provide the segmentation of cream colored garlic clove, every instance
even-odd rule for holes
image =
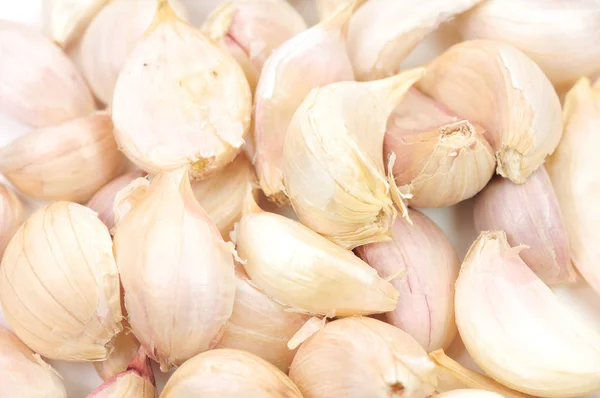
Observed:
[[[74,118],[89,114],[95,109],[94,100],[83,79],[69,59],[59,48],[48,39],[29,27],[8,21],[0,21],[0,53],[4,55],[0,59],[0,111],[33,127],[43,127],[58,124]]]
[[[6,247],[22,222],[23,221],[24,213],[23,205],[18,197],[5,184],[0,184],[0,258],[1,258]]]
[[[400,294],[397,307],[393,311],[386,313],[386,321],[408,333],[428,352],[441,348],[446,348],[452,341],[456,334],[453,303],[454,297],[454,287],[460,264],[455,250],[441,229],[423,214],[415,210],[409,209],[409,216],[414,225],[409,225],[405,220],[397,219],[392,228],[393,241],[369,244],[355,249],[358,256],[378,271],[379,275],[386,280],[402,271],[406,271],[406,277],[390,281]]]
[[[283,177],[284,169],[284,145],[286,133],[295,111],[312,89],[335,82],[354,79],[354,73],[346,51],[345,34],[346,26],[352,13],[352,3],[348,2],[346,6],[326,20],[282,44],[268,60],[264,66],[255,95],[254,126],[253,130],[256,152],[254,159],[260,184],[266,196],[276,203],[283,204],[288,202],[285,192]]]
[[[131,361],[139,350],[140,344],[131,331],[127,330],[128,325],[125,320],[123,320],[124,330],[117,335],[113,341],[113,351],[110,353],[105,361],[98,362],[94,362],[95,369],[99,376],[105,381],[107,381],[120,373],[125,372]]]
[[[91,198],[96,191],[121,173],[125,165],[125,159],[119,150],[113,136],[113,126],[109,114],[101,111],[54,126],[37,129],[17,139],[0,149],[0,172],[23,193],[35,198],[45,200],[64,200],[84,202]]]
[[[409,335],[395,327],[374,319],[363,317],[353,317],[330,322],[302,345],[295,357],[290,369],[290,377],[302,392],[304,398],[322,398],[403,397],[420,398],[429,396],[434,391],[435,379],[434,373],[435,367],[421,346]]]
[[[441,398],[502,398],[503,396],[494,392],[484,390],[468,389],[463,389],[459,390],[456,390],[436,395],[434,397]]]
[[[393,168],[394,180],[401,190],[413,195],[408,201],[410,205],[418,207],[446,207],[471,197],[481,190],[491,178],[494,172],[495,162],[494,153],[484,137],[482,129],[466,120],[462,120],[452,115],[440,104],[415,89],[410,89],[388,120],[387,130],[384,141],[384,153],[387,157],[394,152],[397,158]]]
[[[316,0],[316,4],[318,15],[321,20],[325,20],[329,18],[334,14],[341,8],[347,4],[351,2],[355,2],[355,10],[359,8],[359,7],[368,0]]]
[[[363,83],[351,82],[340,82],[312,90],[296,111],[286,134],[284,156],[284,177],[286,192],[297,215],[305,225],[343,247],[351,248],[365,244],[390,239],[390,228],[397,215],[394,202],[400,206],[404,216],[407,211],[391,176],[386,177],[383,156],[383,143],[387,119],[410,86],[422,77],[424,69],[417,68],[383,80]]]
[[[7,247],[2,259],[0,277],[0,299],[5,317],[12,328],[22,341],[39,354],[52,359],[96,361],[106,359],[111,350],[113,337],[122,330],[121,319],[119,276],[112,252],[112,243],[107,229],[91,210],[78,204],[66,202],[56,202],[39,209],[30,216],[18,230]]]
[[[483,232],[471,247],[464,260],[456,285],[455,308],[457,325],[462,339],[468,351],[477,364],[490,376],[510,388],[533,395],[547,397],[571,397],[580,396],[600,389],[600,336],[563,306],[554,294],[519,257],[520,247],[510,248],[503,231],[497,232]]]
[[[562,217],[557,198],[546,170],[542,165],[531,175],[524,184],[517,185],[506,179],[496,178],[475,198],[474,217],[476,230],[505,230],[510,245],[522,244],[530,247],[520,252],[520,258],[547,284],[571,283],[577,279],[571,262],[569,246],[566,228]]]
[[[159,0],[159,5],[152,25],[137,44],[120,73],[115,87],[112,108],[116,139],[124,153],[139,167],[149,172],[171,171],[186,166],[194,178],[206,177],[231,162],[240,150],[249,126],[251,114],[251,95],[248,84],[242,70],[234,59],[206,36],[178,18],[165,0]]]
[[[59,45],[65,49],[75,42],[77,42],[93,18],[108,2],[108,0],[50,0],[45,5],[49,6],[48,15],[49,20],[47,28],[52,39]]]

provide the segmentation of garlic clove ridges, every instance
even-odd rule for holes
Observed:
[[[8,243],[23,221],[24,213],[23,204],[13,191],[4,184],[0,184],[0,254],[0,258],[1,258]]]
[[[52,39],[63,48],[67,48],[79,39],[93,18],[108,2],[108,0],[52,0],[49,5],[49,14],[48,29]]]

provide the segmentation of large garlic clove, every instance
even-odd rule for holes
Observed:
[[[0,111],[22,122],[35,127],[51,126],[92,112],[95,106],[93,98],[83,79],[66,55],[48,39],[26,26],[7,21],[0,21],[0,76]]]
[[[125,165],[125,158],[119,150],[113,136],[113,127],[109,113],[97,112],[90,115],[72,120],[55,126],[37,129],[15,140],[0,150],[0,172],[23,193],[35,198],[45,200],[64,200],[84,202],[91,198],[96,191],[121,173]]]
[[[356,249],[357,255],[378,271],[381,278],[388,279],[406,270],[406,277],[390,281],[400,294],[397,307],[392,311],[385,314],[387,321],[408,333],[428,352],[441,348],[446,348],[452,341],[456,334],[453,303],[454,297],[454,286],[460,265],[456,252],[442,230],[424,215],[416,210],[409,210],[409,215],[414,225],[409,225],[405,220],[397,219],[392,228],[393,241],[368,244]]]
[[[24,216],[23,205],[18,197],[5,184],[0,184],[0,258],[1,258],[6,247],[22,222]]]
[[[525,393],[546,397],[571,397],[580,396],[600,389],[600,336],[563,306],[554,294],[519,257],[520,247],[510,248],[503,231],[497,232],[483,232],[471,247],[464,260],[456,285],[455,308],[457,325],[462,339],[468,351],[477,364],[489,375],[506,386]]]
[[[282,44],[273,54],[264,66],[256,92],[254,117],[255,163],[260,184],[263,191],[271,200],[281,204],[288,201],[285,192],[283,178],[284,159],[283,155],[286,132],[294,113],[311,90],[334,82],[354,79],[352,67],[346,51],[345,34],[346,25],[352,13],[352,5],[349,1],[346,6],[326,20]]]
[[[395,327],[374,319],[363,317],[356,317],[332,321],[301,345],[292,363],[290,370],[290,377],[298,387],[305,398],[319,398],[406,397],[417,398],[428,397],[434,392],[435,378],[435,366],[429,359],[422,347],[409,335]]]
[[[47,28],[52,39],[63,48],[69,47],[72,43],[76,42],[83,33],[90,22],[94,17],[108,2],[108,0],[51,0],[45,4],[49,7],[48,14],[49,19]]]
[[[22,341],[39,354],[52,359],[97,361],[105,359],[110,352],[113,337],[122,330],[121,317],[119,276],[112,252],[112,242],[107,229],[91,210],[78,204],[66,202],[55,202],[34,212],[19,229],[8,245],[2,259],[0,278],[0,299],[5,317],[12,328]]]
[[[99,376],[105,381],[107,381],[116,375],[127,370],[129,364],[139,350],[140,344],[133,334],[126,328],[128,327],[124,319],[124,330],[115,337],[113,347],[113,351],[110,353],[105,361],[94,362],[94,366]]]
[[[258,398],[303,398],[301,394],[291,380],[282,372],[274,366],[262,359],[250,353],[238,350],[228,349],[216,349],[201,354],[185,362],[170,378],[160,396],[162,398],[197,397],[210,398],[235,398],[239,397]]]
[[[462,389],[460,390],[456,390],[436,395],[435,398],[502,398],[503,396],[494,392],[484,390],[470,389]]]
[[[343,247],[351,248],[365,244],[390,239],[390,228],[397,215],[394,201],[406,211],[393,182],[391,187],[385,174],[383,154],[383,144],[387,119],[404,94],[423,75],[424,69],[417,68],[383,80],[363,83],[351,82],[340,82],[312,90],[296,111],[286,134],[284,162],[284,178],[287,194],[298,217],[305,225]]]
[[[440,104],[415,89],[411,89],[394,111],[389,119],[384,142],[384,154],[388,156],[395,152],[396,158],[393,168],[393,172],[396,184],[404,191],[412,195],[408,201],[410,205],[418,207],[446,207],[471,197],[481,190],[491,178],[494,172],[495,162],[494,153],[484,137],[481,128],[452,115]]]
[[[542,165],[531,175],[524,184],[515,184],[505,178],[494,178],[475,199],[474,212],[475,229],[479,231],[492,230],[505,230],[510,245],[522,244],[530,247],[520,252],[520,258],[547,284],[570,283],[577,279],[571,263],[569,245],[566,228],[562,217],[557,198],[546,170]]]
[[[231,314],[234,300],[235,286],[233,258],[234,249],[231,243],[225,243],[209,217],[193,196],[187,172],[182,169],[172,173],[159,173],[150,184],[144,179],[135,180],[124,192],[130,191],[127,196],[118,195],[115,206],[116,218],[114,241],[114,251],[125,294],[125,305],[133,333],[145,349],[149,356],[159,362],[163,371],[179,365],[191,357],[216,345],[223,326]],[[130,196],[136,200],[128,203]]]
[[[537,65],[520,51],[506,44],[484,40],[475,40],[456,44],[429,64],[425,75],[418,85],[425,93],[446,106],[452,112],[482,126],[485,130],[486,138],[496,152],[497,162],[497,172],[516,183],[523,183],[527,177],[543,163],[546,157],[554,151],[561,137],[561,111],[559,99],[550,82]]]
[[[138,43],[121,71],[115,87],[112,108],[116,139],[124,153],[139,167],[150,172],[171,171],[184,166],[189,169],[193,178],[206,177],[232,161],[241,148],[249,126],[251,113],[251,95],[248,84],[242,70],[234,59],[211,40],[178,18],[165,0],[160,0],[153,24]]]
[[[368,0],[316,0],[316,6],[319,17],[321,20],[325,20],[329,18],[334,14],[341,8],[350,2],[354,2],[355,4],[354,8],[357,9]]]

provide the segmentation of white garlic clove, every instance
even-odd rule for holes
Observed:
[[[47,4],[49,7],[48,14],[48,30],[51,38],[62,47],[66,48],[78,40],[94,17],[108,2],[108,0],[50,0]]]
[[[312,90],[296,111],[287,131],[284,150],[284,180],[287,194],[298,217],[305,225],[343,247],[351,248],[365,244],[390,239],[390,228],[397,215],[394,201],[406,212],[404,204],[396,194],[393,178],[386,178],[383,155],[383,144],[387,119],[410,86],[420,79],[425,71],[421,68],[417,68],[383,80],[362,83],[354,82],[339,82]]]
[[[434,392],[435,378],[435,366],[421,346],[409,335],[395,327],[374,319],[363,317],[355,317],[337,320],[329,323],[303,344],[296,355],[290,369],[290,377],[298,387],[305,398],[321,398],[404,397],[419,398],[428,397]]]
[[[491,230],[504,230],[510,245],[525,245],[529,247],[520,252],[520,258],[547,284],[571,283],[577,279],[571,262],[569,246],[566,228],[562,217],[557,198],[545,168],[541,165],[527,180],[524,184],[515,184],[505,178],[494,178],[476,198],[474,206],[474,219],[476,230],[480,231]]]
[[[64,200],[84,202],[91,198],[96,191],[121,173],[125,165],[125,158],[119,150],[113,136],[113,127],[109,113],[103,112],[96,112],[87,116],[71,120],[54,126],[37,129],[11,142],[0,150],[0,172],[14,185],[25,194],[38,199],[47,200]]]
[[[287,130],[294,113],[311,90],[335,82],[355,79],[352,67],[346,51],[345,34],[346,25],[352,13],[352,5],[349,1],[346,6],[326,20],[285,42],[273,53],[264,66],[255,95],[254,126],[253,132],[256,151],[254,161],[261,187],[267,197],[279,204],[287,203],[283,179],[284,159],[284,143]]]
[[[553,293],[519,257],[520,247],[510,247],[503,231],[495,232],[483,232],[471,247],[465,258],[456,284],[455,303],[456,321],[462,339],[471,357],[489,375],[506,386],[525,393],[547,397],[571,397],[580,396],[600,389],[600,335],[564,307]]]
[[[105,361],[94,362],[94,366],[97,373],[104,381],[107,381],[116,375],[127,370],[127,368],[132,360],[138,352],[140,347],[140,344],[130,330],[127,330],[128,326],[125,320],[123,320],[124,330],[117,335],[113,341],[113,351],[110,353]]]
[[[122,330],[121,319],[119,276],[112,252],[112,242],[107,229],[91,210],[78,204],[66,202],[56,202],[39,209],[29,217],[16,233],[7,247],[2,260],[0,278],[0,299],[5,317],[12,328],[22,341],[39,354],[52,359],[97,361],[105,359],[110,352],[113,337]]]
[[[23,205],[19,198],[4,184],[0,184],[0,258],[1,258],[7,245],[23,221],[24,213]]]
[[[502,398],[503,396],[494,392],[484,390],[470,389],[462,389],[460,390],[456,390],[436,395],[435,398]]]
[[[425,75],[417,85],[429,96],[445,105],[453,113],[483,127],[485,131],[485,137],[496,152],[497,164],[497,173],[517,183],[521,183],[543,163],[546,157],[554,151],[561,137],[561,111],[559,99],[549,80],[535,63],[521,52],[513,47],[502,43],[484,40],[476,40],[459,43],[453,46],[429,64]]]
[[[355,2],[355,10],[359,8],[359,7],[368,0],[316,0],[316,6],[317,10],[320,20],[325,20],[329,18],[334,14],[341,8],[351,2]]]

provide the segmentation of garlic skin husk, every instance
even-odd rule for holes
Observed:
[[[91,113],[95,108],[94,100],[85,82],[73,64],[60,48],[30,27],[9,21],[0,21],[0,53],[5,54],[0,59],[0,111],[5,114],[33,127],[43,127],[53,125]]]
[[[548,174],[542,165],[531,175],[524,184],[515,184],[505,178],[494,178],[475,199],[473,212],[476,231],[495,230],[505,230],[509,244],[514,245],[521,244],[530,247],[520,252],[520,257],[536,274],[543,281],[549,285],[575,282],[577,278],[570,259],[570,252],[567,232],[556,195]]]
[[[400,294],[397,307],[392,311],[385,314],[386,321],[408,333],[428,352],[447,347],[452,341],[456,334],[453,303],[454,299],[454,286],[460,265],[456,251],[441,229],[432,221],[417,210],[409,209],[409,216],[414,225],[408,224],[404,219],[397,219],[392,228],[393,241],[374,243],[354,249],[358,256],[378,271],[382,278],[387,280],[405,269],[407,276],[390,281]]]
[[[24,217],[24,209],[21,201],[10,188],[3,184],[0,184],[0,258],[1,258],[8,243],[23,221]]]
[[[225,243],[216,227],[194,197],[186,170],[181,169],[171,173],[161,173],[155,176],[151,184],[145,179],[135,180],[118,195],[115,202],[116,224],[114,230],[114,251],[125,294],[124,301],[132,331],[151,358],[159,362],[162,371],[166,371],[199,353],[214,347],[218,341],[223,326],[232,313],[235,290],[234,265],[233,261],[234,249],[232,243]]]
[[[132,359],[139,350],[140,344],[131,331],[127,330],[128,325],[124,319],[124,330],[115,337],[113,341],[113,351],[110,353],[105,361],[98,362],[94,362],[94,367],[99,376],[105,381],[107,381],[118,374],[127,370],[127,368]]]
[[[6,319],[19,338],[34,351],[48,358],[61,360],[90,361],[104,360],[110,352],[113,338],[122,330],[119,277],[112,251],[112,242],[107,229],[92,211],[84,206],[68,202],[56,202],[39,209],[30,216],[18,230],[7,247],[2,260],[0,278],[0,300]]]
[[[341,8],[347,4],[351,2],[355,2],[354,8],[356,11],[359,7],[368,0],[316,0],[316,6],[318,15],[321,20],[325,20],[329,18],[334,14]]]
[[[351,317],[330,322],[301,345],[292,363],[290,370],[290,377],[302,392],[304,398],[321,398],[404,397],[419,398],[428,397],[434,392],[435,378],[435,366],[421,346],[412,337],[396,327],[377,320],[365,317]]]
[[[32,351],[11,332],[0,325],[0,380],[0,396],[5,397],[36,398],[40,397],[67,398],[67,393],[61,376],[37,354]]]
[[[251,398],[303,398],[302,394],[290,379],[281,371],[266,361],[253,354],[244,351],[231,349],[215,349],[198,355],[187,361],[170,377],[159,398],[199,397],[208,398],[236,398],[240,397]]]
[[[49,6],[48,15],[48,25],[47,29],[51,38],[61,47],[66,48],[78,40],[94,17],[108,2],[108,0],[51,0],[44,5]]]
[[[459,43],[453,46],[429,64],[425,75],[417,85],[424,93],[443,104],[453,113],[483,127],[487,141],[496,152],[497,164],[497,173],[516,183],[524,183],[527,177],[534,172],[555,149],[562,135],[560,101],[549,80],[532,60],[511,45],[485,40],[473,40]]]
[[[388,117],[410,87],[423,76],[424,69],[416,68],[386,79],[369,82],[338,82],[311,91],[294,114],[286,135],[284,150],[284,179],[286,192],[298,217],[305,225],[339,245],[349,249],[366,244],[390,239],[390,228],[397,215],[395,202],[406,216],[406,208],[391,176],[386,176],[383,155],[383,143]],[[393,158],[385,160],[391,164]]]
[[[283,181],[284,165],[284,146],[286,133],[295,111],[312,89],[336,82],[354,80],[354,75],[346,47],[345,32],[348,21],[352,14],[352,3],[348,2],[343,8],[326,20],[285,42],[273,53],[264,66],[255,95],[254,122],[253,136],[256,150],[254,162],[261,187],[266,196],[276,203],[283,204],[288,202]]]
[[[437,398],[503,398],[503,396],[494,392],[484,390],[470,389],[463,389],[459,390],[456,390],[436,395],[434,396]]]
[[[554,294],[519,257],[520,247],[510,247],[503,231],[491,232],[482,232],[465,257],[456,285],[455,302],[456,321],[462,339],[470,355],[487,374],[502,384],[518,391],[541,397],[570,397],[581,396],[600,389],[600,336],[563,306]]]
[[[408,202],[412,207],[446,207],[472,197],[488,183],[494,173],[495,163],[494,152],[484,137],[483,130],[478,126],[452,115],[440,104],[415,89],[410,89],[389,118],[384,143],[384,155],[388,156],[393,153],[397,156],[392,171],[397,185],[401,190],[412,195]]]

